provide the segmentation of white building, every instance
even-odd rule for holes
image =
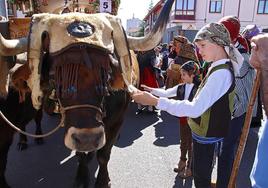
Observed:
[[[203,26],[211,22],[217,22],[221,18],[228,15],[233,15],[237,16],[240,20],[242,29],[247,25],[251,24],[255,24],[259,27],[265,32],[268,32],[268,0],[176,0],[172,8],[171,14],[170,21],[167,27],[167,31],[164,40],[165,42],[170,41],[173,36],[178,34],[182,31],[194,31],[198,30]],[[146,24],[147,22],[147,29],[149,24],[151,29],[150,17],[150,13],[154,15],[156,11],[151,11],[145,18]],[[159,4],[163,5],[162,0],[159,0]],[[158,9],[158,7],[156,6],[153,8]],[[189,37],[192,38],[192,36]]]
[[[135,19],[133,14],[133,18],[129,19],[127,19],[127,23],[126,28],[127,34],[131,36],[135,36],[139,31],[141,28],[143,22],[141,22],[143,21],[137,18],[136,17]]]
[[[176,23],[181,25],[182,29],[186,29],[190,28],[195,29],[199,29],[206,24],[212,22],[216,22],[221,18],[228,15],[233,15],[237,16],[240,20],[241,28],[243,28],[247,25],[251,24],[255,24],[264,29],[268,29],[268,0],[176,0],[176,2],[174,5],[172,14],[175,19],[171,20],[171,23]],[[187,19],[187,15],[189,19]]]

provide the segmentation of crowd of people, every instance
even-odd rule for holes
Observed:
[[[193,176],[196,188],[208,188],[212,187],[223,188],[227,188],[230,179],[238,142],[242,131],[252,90],[253,82],[256,75],[255,67],[250,64],[251,51],[257,50],[251,47],[252,38],[263,34],[256,25],[249,25],[241,33],[240,22],[236,16],[225,16],[217,22],[208,24],[198,31],[193,42],[190,42],[185,36],[175,36],[168,46],[168,44],[161,44],[154,49],[147,53],[147,57],[144,52],[139,52],[138,57],[141,78],[139,90],[131,96],[138,104],[137,115],[143,112],[144,106],[148,106],[148,111],[153,112],[157,109],[165,111],[175,116],[179,117],[180,139],[180,149],[181,155],[178,164],[174,170],[180,178],[187,178]],[[252,126],[260,126],[262,117],[262,103],[259,90],[258,98],[253,108]],[[211,184],[211,178],[214,162],[216,156],[218,157],[217,178],[217,182]],[[256,187],[268,187],[267,181],[262,179],[262,185],[258,184],[259,179],[252,175],[252,185]],[[254,173],[259,171],[254,168]]]

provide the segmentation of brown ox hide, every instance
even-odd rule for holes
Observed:
[[[107,168],[108,162],[110,158],[111,149],[117,139],[124,117],[126,110],[131,99],[129,93],[124,89],[124,83],[118,62],[107,54],[100,50],[92,48],[88,48],[82,49],[79,45],[71,48],[57,55],[52,56],[48,53],[44,55],[41,73],[41,87],[44,92],[52,81],[56,87],[57,95],[63,106],[77,105],[82,103],[93,104],[97,106],[101,106],[103,113],[99,115],[96,110],[88,108],[81,108],[73,109],[65,114],[65,141],[67,146],[73,147],[72,144],[83,151],[89,148],[97,148],[100,137],[95,135],[95,129],[99,127],[104,130],[106,142],[102,148],[98,148],[97,153],[97,158],[99,165],[99,171],[95,185],[97,187],[106,187],[110,185],[110,180]],[[81,152],[77,152],[78,161],[79,161],[74,187],[89,187],[89,175],[88,164],[96,152],[94,151],[87,154]],[[29,66],[25,64],[13,74],[12,80],[14,84],[21,93],[26,93],[28,88],[24,81],[28,79],[28,74],[23,74],[29,72]],[[133,77],[136,81],[139,76],[138,64],[135,53],[131,53],[133,64]],[[76,131],[87,137],[73,136]],[[87,53],[87,59],[83,53]],[[92,130],[93,128],[93,135],[90,135]],[[86,139],[85,144],[82,140]],[[91,141],[86,140],[91,138]]]
[[[0,109],[9,120],[16,125],[22,130],[24,131],[27,124],[34,118],[36,125],[36,134],[42,134],[41,125],[42,114],[42,110],[36,111],[33,107],[30,94],[28,88],[26,87],[24,82],[19,82],[22,80],[20,75],[25,75],[26,71],[24,65],[23,67],[18,68],[16,74],[11,75],[16,82],[14,83],[20,83],[23,85],[17,85],[17,87],[24,88],[23,93],[16,90],[13,86],[8,88],[8,92],[4,98],[0,98]],[[13,140],[13,136],[15,132],[1,117],[0,120],[0,188],[7,188],[8,186],[6,182],[4,174],[6,169],[7,157],[10,145],[11,145]],[[18,150],[23,150],[27,148],[27,136],[20,134],[20,138],[17,146]],[[38,138],[34,140],[38,144],[43,144],[43,138]],[[11,66],[7,66],[7,70],[10,70]],[[25,99],[22,101],[22,97]]]
[[[123,122],[124,116],[130,100],[130,94],[124,89],[124,83],[118,62],[114,59],[111,59],[111,55],[102,50],[89,47],[82,48],[78,45],[74,46],[61,53],[56,55],[52,55],[48,53],[44,56],[42,67],[41,81],[42,91],[46,90],[49,82],[54,81],[57,96],[63,107],[75,105],[89,104],[100,108],[101,112],[94,108],[76,108],[65,112],[65,145],[70,148],[78,149],[77,155],[79,162],[74,187],[88,187],[89,181],[88,163],[92,158],[97,149],[97,159],[100,167],[95,186],[98,187],[105,187],[109,186],[110,180],[107,168],[107,165],[110,158],[111,149],[116,140]],[[134,72],[133,77],[138,78],[138,65],[134,53],[132,53],[133,65]],[[17,81],[16,85],[25,87],[20,82],[24,79],[22,75]],[[85,155],[82,151],[92,151]]]
[[[0,109],[10,121],[18,126],[23,130],[25,130],[25,126],[34,118],[37,126],[36,130],[36,134],[41,134],[41,128],[42,110],[37,111],[33,108],[30,93],[26,94],[25,101],[21,103],[19,100],[19,93],[13,88],[9,88],[9,91],[5,99],[1,98],[0,101]],[[9,187],[6,182],[4,174],[5,172],[7,161],[7,157],[10,145],[12,144],[13,136],[15,132],[1,117],[0,120],[0,188],[7,188]],[[25,149],[27,146],[26,141],[26,137],[21,136],[21,140],[18,144],[18,149]],[[42,143],[42,139],[37,139],[36,142],[38,143]]]
[[[268,116],[268,70],[268,52],[267,54],[268,46],[268,34],[262,34],[258,35],[251,40],[254,45],[251,52],[250,63],[253,67],[260,70],[261,72],[261,93],[264,105],[266,116]]]
[[[12,86],[18,94],[19,102],[19,104],[26,105],[24,106],[29,106],[29,109],[33,108],[32,103],[29,101],[31,97],[30,93],[31,93],[30,89],[28,88],[27,83],[23,80],[27,79],[27,75],[29,74],[29,71],[26,66],[22,66],[17,64],[10,71],[12,76],[11,77],[13,85]],[[34,118],[36,123],[36,129],[35,133],[38,134],[42,134],[41,124],[42,116],[42,108],[33,113],[30,113],[30,117]],[[17,145],[17,149],[20,150],[24,150],[28,147],[27,142],[27,136],[24,136],[26,135],[20,133],[19,142]],[[21,129],[21,130],[25,131],[26,126],[29,121],[26,115],[26,120],[20,120],[22,121],[19,125]],[[35,138],[35,142],[38,144],[43,144],[43,138]],[[24,113],[28,113],[28,110],[24,110],[27,108],[25,107],[21,109]]]

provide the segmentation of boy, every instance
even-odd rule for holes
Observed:
[[[199,49],[199,52],[204,60],[212,63],[205,78],[203,80],[192,102],[185,100],[180,101],[164,98],[158,98],[147,92],[139,90],[132,95],[132,98],[139,103],[153,105],[159,109],[164,110],[173,115],[180,117],[186,116],[190,117],[188,121],[190,127],[192,131],[193,143],[193,173],[195,186],[198,188],[211,188],[211,183],[212,163],[217,143],[219,143],[227,135],[228,129],[231,119],[231,114],[233,105],[234,91],[234,74],[239,74],[239,70],[241,63],[238,59],[238,54],[234,47],[230,46],[231,42],[229,33],[225,27],[221,24],[216,23],[212,23],[203,27],[197,34],[194,41]]]

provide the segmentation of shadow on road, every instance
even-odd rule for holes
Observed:
[[[155,135],[156,139],[153,144],[157,146],[166,147],[172,145],[177,145],[180,143],[179,140],[179,127],[178,118],[171,115],[165,112],[161,112],[161,116],[159,117],[163,120],[154,126],[155,128]]]
[[[179,127],[178,118],[171,115],[165,112],[160,112],[160,114],[153,114],[145,111],[140,114],[135,114],[137,107],[136,103],[131,103],[129,106],[127,113],[128,113],[128,122],[122,127],[119,138],[115,146],[122,148],[132,145],[134,142],[136,140],[142,136],[142,130],[146,129],[147,127],[152,126],[155,128],[155,134],[156,140],[152,143],[157,146],[166,147],[172,145],[179,145]]]
[[[140,114],[135,114],[138,106],[134,103],[130,103],[128,110],[128,114],[132,114],[124,124],[122,128],[120,133],[120,137],[115,145],[116,146],[122,148],[132,145],[134,141],[142,136],[142,130],[152,125],[155,129],[155,134],[156,140],[152,143],[157,146],[166,147],[172,145],[177,145],[180,143],[179,138],[179,123],[173,123],[179,121],[178,118],[171,115],[165,112],[160,112],[160,114],[152,114],[145,111]]]
[[[135,114],[135,113],[137,109],[137,105],[134,103],[130,103],[127,113],[128,118],[127,122],[125,122],[120,132],[120,136],[118,140],[115,144],[116,147],[123,148],[132,145],[134,142],[136,140],[142,136],[142,130],[154,124],[158,121],[159,121],[159,117],[155,114],[150,113],[145,111],[140,114]]]
[[[59,163],[64,159],[69,156],[71,151],[65,147],[63,141],[64,129],[61,129],[52,135],[44,139],[45,143],[46,144],[37,146],[32,138],[28,138],[28,149],[24,151],[18,151],[16,147],[18,140],[18,134],[15,135],[14,141],[9,153],[6,177],[12,188],[36,188],[34,187],[42,188],[55,187],[59,188],[66,187],[73,187],[74,182],[78,163],[77,157],[75,156],[66,162],[62,164]],[[59,122],[60,116],[47,116],[46,114],[42,121],[42,128],[44,133],[47,132],[56,126]],[[95,175],[98,170],[98,165],[95,156],[89,164],[90,178],[90,188],[94,185],[96,179]],[[33,120],[27,127],[28,132],[34,132],[35,127]]]

